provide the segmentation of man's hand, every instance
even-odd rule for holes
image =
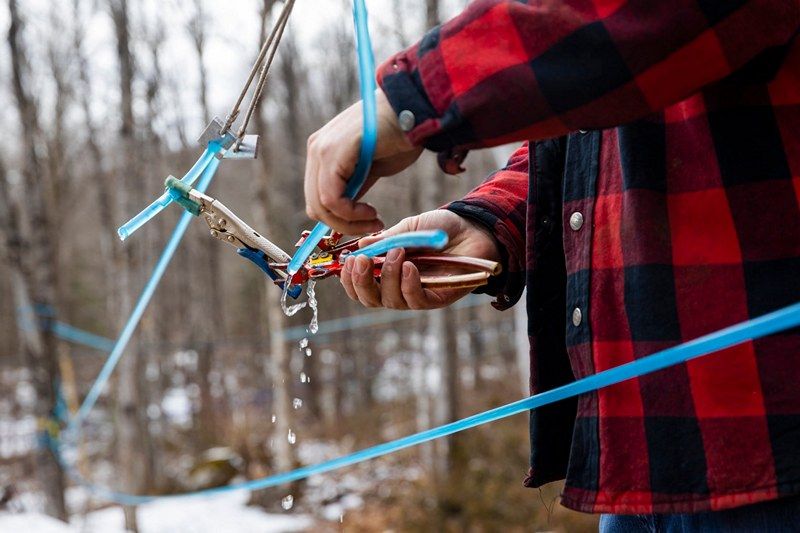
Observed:
[[[359,155],[363,129],[362,105],[360,101],[341,113],[309,138],[305,174],[304,189],[306,200],[306,212],[309,217],[323,222],[335,230],[347,234],[372,233],[380,230],[384,227],[373,206],[343,197],[346,183],[354,171]],[[376,93],[378,117],[378,137],[375,156],[371,172],[360,194],[365,193],[379,177],[396,174],[415,162],[423,150],[412,146],[400,127],[395,113],[382,91],[378,89]]]
[[[341,277],[341,282],[349,297],[367,307],[385,307],[393,309],[434,309],[448,306],[470,293],[471,289],[427,289],[422,287],[418,268],[412,263],[404,260],[405,250],[397,249],[389,252],[383,265],[380,284],[373,279],[373,260],[362,256],[351,257],[346,260]],[[411,231],[441,229],[448,233],[449,243],[443,252],[497,261],[501,260],[497,245],[493,236],[481,226],[450,211],[441,209],[405,219],[382,234],[361,239],[360,245],[365,246],[389,236]]]

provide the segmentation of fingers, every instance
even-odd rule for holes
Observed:
[[[409,308],[413,310],[427,310],[441,308],[448,304],[442,296],[435,291],[423,288],[419,271],[413,263],[407,261],[403,263],[402,272],[401,292]]]
[[[349,298],[369,308],[382,307],[401,310],[411,309],[416,310],[436,309],[447,305],[452,296],[422,287],[420,274],[415,264],[404,260],[404,250],[396,249],[388,254],[382,270],[380,284],[375,280],[373,274],[373,261],[363,256],[350,257],[346,260],[340,279],[343,287]]]
[[[361,117],[355,105],[339,115],[328,124],[309,138],[307,148],[307,156],[304,180],[304,192],[306,199],[306,213],[310,218],[321,221],[338,231],[349,234],[374,232],[383,228],[383,224],[379,219],[376,209],[368,204],[344,197],[346,183],[355,167],[359,152],[356,132],[360,132],[360,123]]]
[[[336,231],[348,235],[355,235],[367,233],[374,233],[381,230],[385,224],[379,219],[370,221],[354,222],[342,219],[330,213],[326,213],[324,216],[318,217],[314,216],[313,218],[324,223]]]
[[[404,310],[410,308],[404,297],[401,287],[401,280],[403,272],[404,250],[398,249],[389,252],[382,268],[380,284],[375,280],[373,274],[373,261],[363,256],[351,257],[346,260],[341,275],[341,283],[349,298],[367,307],[384,307],[392,309]],[[421,304],[420,308],[425,308]]]
[[[373,274],[373,264],[372,260],[364,256],[359,256],[354,259],[353,274],[353,283],[355,291],[359,301],[366,307],[381,307],[382,303],[380,287],[375,280]]]
[[[319,205],[323,210],[341,219],[352,221],[375,221],[378,217],[377,210],[369,204],[361,202],[357,202],[344,196],[346,181],[349,177],[342,177],[342,175],[332,174],[323,174],[317,181],[317,194]]]
[[[401,292],[405,301],[410,309],[417,310],[428,308],[428,304],[427,299],[422,287],[419,272],[416,266],[410,262],[404,262],[402,266],[402,273]]]
[[[345,262],[340,279],[340,281],[348,297],[354,301],[358,301],[358,297],[353,284],[353,268],[356,260],[352,257],[349,257]]]
[[[307,176],[305,189],[306,199],[306,213],[310,218],[323,222],[335,230],[346,234],[373,233],[384,228],[383,222],[379,219],[376,209],[367,203],[357,202],[343,197],[344,191],[344,183],[340,180],[334,180],[332,185],[328,185],[324,177],[316,178]]]
[[[401,289],[401,279],[405,254],[403,249],[393,249],[387,255],[381,273],[381,281],[380,285],[381,301],[383,306],[392,309],[408,309],[409,307],[403,296]]]

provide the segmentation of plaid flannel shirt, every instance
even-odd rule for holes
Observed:
[[[490,227],[501,246],[507,274],[492,287],[501,308],[512,306],[527,285],[533,394],[632,360],[800,300],[800,3],[796,0],[485,0],[472,3],[461,15],[428,33],[418,44],[392,57],[379,69],[378,78],[394,109],[416,119],[408,137],[458,164],[468,149],[528,139],[505,167],[449,209]],[[736,347],[531,413],[532,451],[528,487],[567,477],[562,502],[577,511],[622,513],[691,512],[722,509],[800,493],[800,332],[795,330]]]

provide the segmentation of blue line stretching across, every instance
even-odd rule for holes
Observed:
[[[68,439],[75,438],[80,427],[97,401],[113,371],[121,358],[156,289],[193,217],[190,213],[184,212],[174,230],[167,244],[139,298],[134,309],[95,381],[86,396],[75,417],[71,419],[65,431]],[[213,156],[221,150],[221,146],[211,142],[201,158],[208,162],[204,168],[193,167],[191,171],[200,174],[200,180],[196,188],[204,193],[212,181],[219,164],[219,159]]]
[[[581,379],[569,384],[447,424],[324,462],[250,481],[196,492],[164,496],[135,495],[120,493],[88,483],[66,463],[71,475],[98,497],[124,505],[138,505],[158,499],[167,499],[204,496],[243,490],[257,490],[280,485],[339,469],[386,455],[468,429],[616,384],[626,380],[652,373],[683,362],[717,352],[735,345],[800,326],[800,302],[793,305],[645,357]]]
[[[415,311],[401,310],[385,310],[370,312],[364,314],[333,319],[320,322],[318,331],[314,336],[318,341],[332,334],[352,330],[379,325],[391,324],[399,321],[408,320],[418,316]],[[52,326],[52,330],[56,336],[63,340],[107,353],[113,350],[115,344],[114,340],[78,328],[63,322],[55,322]],[[489,298],[485,296],[470,295],[450,306],[454,309],[462,309],[485,305]],[[288,340],[299,340],[309,336],[308,326],[297,326],[283,330],[284,338]],[[237,337],[214,341],[221,345],[253,344],[254,338],[245,338]],[[33,326],[25,326],[20,323],[19,327],[25,330]]]

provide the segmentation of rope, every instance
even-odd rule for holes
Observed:
[[[286,0],[278,18],[269,36],[262,46],[239,96],[233,106],[220,133],[221,136],[228,132],[239,115],[241,106],[247,93],[251,86],[256,74],[260,70],[258,85],[249,105],[247,118],[237,134],[237,138],[241,140],[251,117],[260,100],[267,74],[270,68],[290,15],[296,0]],[[270,59],[263,63],[268,53]]]
[[[268,73],[271,67],[279,45],[288,22],[289,17],[294,6],[296,0],[288,0],[284,8],[273,32],[275,41],[274,45],[270,51],[267,61],[263,64],[257,85],[244,119],[237,133],[237,143],[233,149],[236,150],[239,143],[244,137],[247,127],[262,96]]]

